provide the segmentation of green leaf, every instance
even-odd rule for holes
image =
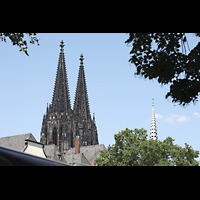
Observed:
[[[97,165],[102,166],[174,166],[172,165],[181,166],[198,166],[198,162],[194,159],[198,157],[199,151],[192,150],[192,147],[185,143],[185,149],[177,145],[173,144],[174,139],[168,137],[163,141],[151,140],[147,140],[147,134],[145,129],[136,129],[132,130],[128,129],[123,130],[117,134],[114,134],[115,142],[112,146],[110,146],[104,151],[100,151],[100,156],[96,160]]]

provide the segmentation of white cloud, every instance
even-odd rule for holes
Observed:
[[[160,114],[155,114],[156,119],[162,119],[164,117]]]
[[[194,116],[198,117],[199,119],[200,117],[200,113],[196,112],[194,112],[193,115]]]
[[[170,116],[166,117],[160,114],[155,114],[156,119],[161,119],[166,122],[170,124],[181,123],[188,121],[192,119],[192,116],[186,115],[172,114]],[[196,117],[200,118],[200,113],[196,112],[192,114],[194,115],[193,116],[198,116]]]
[[[191,117],[183,115],[179,116],[178,115],[177,120],[178,122],[182,122],[190,120]]]
[[[170,117],[166,117],[164,120],[169,123],[172,124],[176,123],[177,122],[183,122],[188,121],[192,118],[189,116],[183,115],[171,114],[171,116]]]

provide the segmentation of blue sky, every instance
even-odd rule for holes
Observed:
[[[124,43],[128,38],[128,34],[124,33],[40,33],[38,35],[40,46],[30,44],[28,50],[30,57],[26,56],[23,52],[19,52],[18,47],[14,46],[8,41],[6,43],[0,42],[0,92],[1,96],[0,101],[0,120],[1,128],[0,137],[29,133],[32,133],[39,142],[40,138],[40,133],[43,115],[46,110],[46,104],[51,103],[60,49],[60,41],[63,40],[65,44],[64,50],[67,70],[71,101],[71,105],[73,106],[79,67],[80,63],[79,59],[82,52],[84,56],[84,63],[90,107],[91,114],[95,113],[97,128],[98,128],[99,142],[107,146],[114,143],[114,134],[126,128],[132,129],[137,128],[143,128],[147,130],[148,136],[150,130],[152,103],[152,98],[155,98],[155,108],[158,137],[159,140],[164,140],[168,135],[175,139],[175,143],[184,147],[185,141],[196,150],[200,150],[200,103],[183,107],[172,103],[170,99],[165,100],[165,95],[169,90],[169,85],[162,86],[158,84],[156,80],[150,81],[134,75],[136,69],[134,65],[129,63],[130,53],[131,47]],[[187,34],[190,50],[199,42],[200,38],[195,37],[194,34]]]

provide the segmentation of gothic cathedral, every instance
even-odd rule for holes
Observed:
[[[66,68],[65,64],[64,49],[64,43],[62,40],[60,46],[61,47],[60,52],[56,78],[53,95],[52,102],[49,106],[47,103],[46,113],[43,117],[41,132],[41,137],[40,142],[46,145],[55,144],[59,148],[60,153],[64,153],[69,149],[75,146],[75,138],[78,136],[80,140],[80,146],[94,145],[98,144],[98,138],[97,129],[94,116],[92,120],[91,117],[88,96],[87,91],[83,61],[84,59],[81,53],[79,71],[77,84],[75,97],[73,111],[71,108],[71,104],[70,99],[68,82]]]

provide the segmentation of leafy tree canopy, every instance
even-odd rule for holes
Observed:
[[[23,51],[28,57],[29,55],[27,50],[28,48],[27,44],[28,45],[27,41],[24,38],[24,36],[27,35],[30,37],[30,41],[28,41],[32,44],[33,44],[37,43],[39,46],[39,39],[36,37],[37,33],[0,33],[0,41],[2,41],[6,42],[6,38],[9,38],[13,44],[13,45],[17,45],[20,49],[20,51]]]
[[[200,91],[200,42],[199,42],[194,49],[193,48],[187,56],[186,53],[186,44],[188,45],[187,39],[185,33],[129,33],[129,39],[124,43],[132,44],[132,50],[130,51],[131,57],[129,62],[134,63],[137,69],[135,74],[150,79],[156,79],[161,84],[170,84],[170,91],[166,94],[165,98],[172,97],[172,102],[176,102],[183,106],[192,102],[198,101],[198,94]],[[195,33],[196,37],[200,37],[200,33]],[[157,46],[154,50],[152,47],[153,43]]]
[[[96,160],[97,166],[175,166],[198,166],[198,162],[194,158],[198,157],[199,152],[192,149],[193,148],[186,143],[184,148],[183,148],[173,143],[174,139],[168,137],[163,141],[159,141],[151,139],[147,141],[147,134],[145,129],[136,129],[132,130],[128,129],[123,130],[117,134],[114,135],[115,143],[114,145],[108,147],[108,149],[104,151],[100,151],[100,156]]]

